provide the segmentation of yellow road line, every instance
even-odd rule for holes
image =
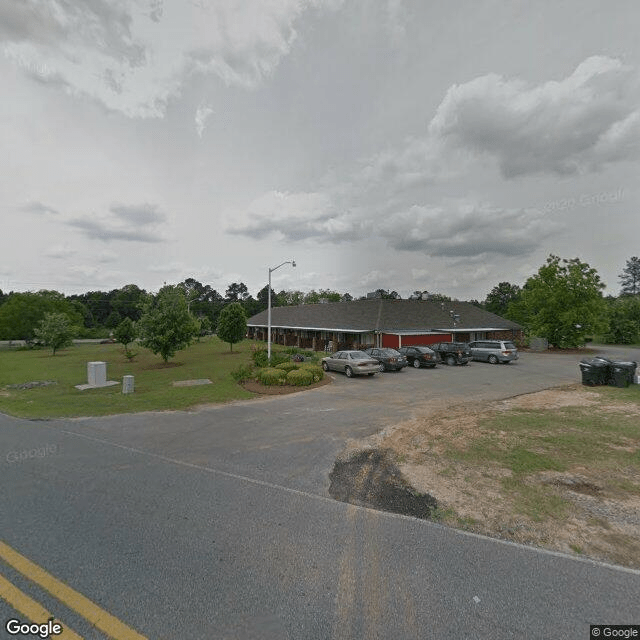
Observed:
[[[0,598],[2,598],[16,610],[28,618],[32,623],[41,624],[45,623],[54,616],[37,602],[32,599],[17,588],[10,582],[0,575]],[[60,620],[56,618],[55,621],[61,624],[63,628],[63,632],[55,637],[60,640],[84,640]]]
[[[20,554],[0,540],[0,558],[15,569],[47,591],[61,602],[79,614],[111,638],[118,640],[147,640],[146,638],[98,606],[90,600],[54,577],[43,569]]]

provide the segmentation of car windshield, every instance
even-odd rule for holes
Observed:
[[[384,356],[396,356],[400,354],[395,350],[393,349],[382,349],[380,350],[379,350],[378,354]]]
[[[350,354],[351,359],[369,359],[369,355],[361,351],[356,351],[351,353]]]
[[[515,350],[516,348],[516,347],[513,343],[509,342],[508,342],[506,343],[505,344],[505,349],[510,350]]]
[[[432,351],[432,350],[426,347],[417,347],[416,350],[421,353],[431,353]]]

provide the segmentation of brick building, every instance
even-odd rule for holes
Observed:
[[[486,311],[468,302],[434,302],[419,300],[368,299],[359,301],[279,307],[272,307],[272,343],[316,350],[333,350],[379,346],[396,348],[408,345],[425,345],[447,341],[465,341],[500,338],[518,341],[522,338],[522,327],[518,324]],[[248,337],[266,341],[268,321],[266,309],[248,320]]]

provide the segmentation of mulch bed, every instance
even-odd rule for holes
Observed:
[[[331,383],[331,377],[326,375],[325,375],[321,381],[307,386],[283,385],[263,385],[262,383],[255,381],[247,381],[240,383],[243,388],[248,391],[259,394],[268,395],[283,395],[317,388]]]

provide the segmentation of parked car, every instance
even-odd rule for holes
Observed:
[[[422,366],[433,368],[437,365],[438,359],[437,355],[431,348],[423,346],[408,346],[399,348],[400,353],[405,356],[409,364],[416,368],[420,368]]]
[[[408,362],[405,356],[400,353],[396,350],[391,348],[369,348],[363,351],[381,364],[381,371],[399,371],[408,366]]]
[[[503,340],[482,340],[469,343],[472,360],[485,361],[493,364],[502,363],[507,363],[518,359],[517,347],[512,342]]]
[[[448,365],[467,365],[471,357],[468,343],[458,342],[441,342],[429,346],[436,352],[440,360]]]
[[[352,377],[356,375],[369,375],[371,376],[380,371],[380,363],[363,351],[357,350],[350,350],[346,351],[339,351],[330,356],[326,357],[322,359],[322,368],[326,371],[332,370],[346,373],[346,377]]]

